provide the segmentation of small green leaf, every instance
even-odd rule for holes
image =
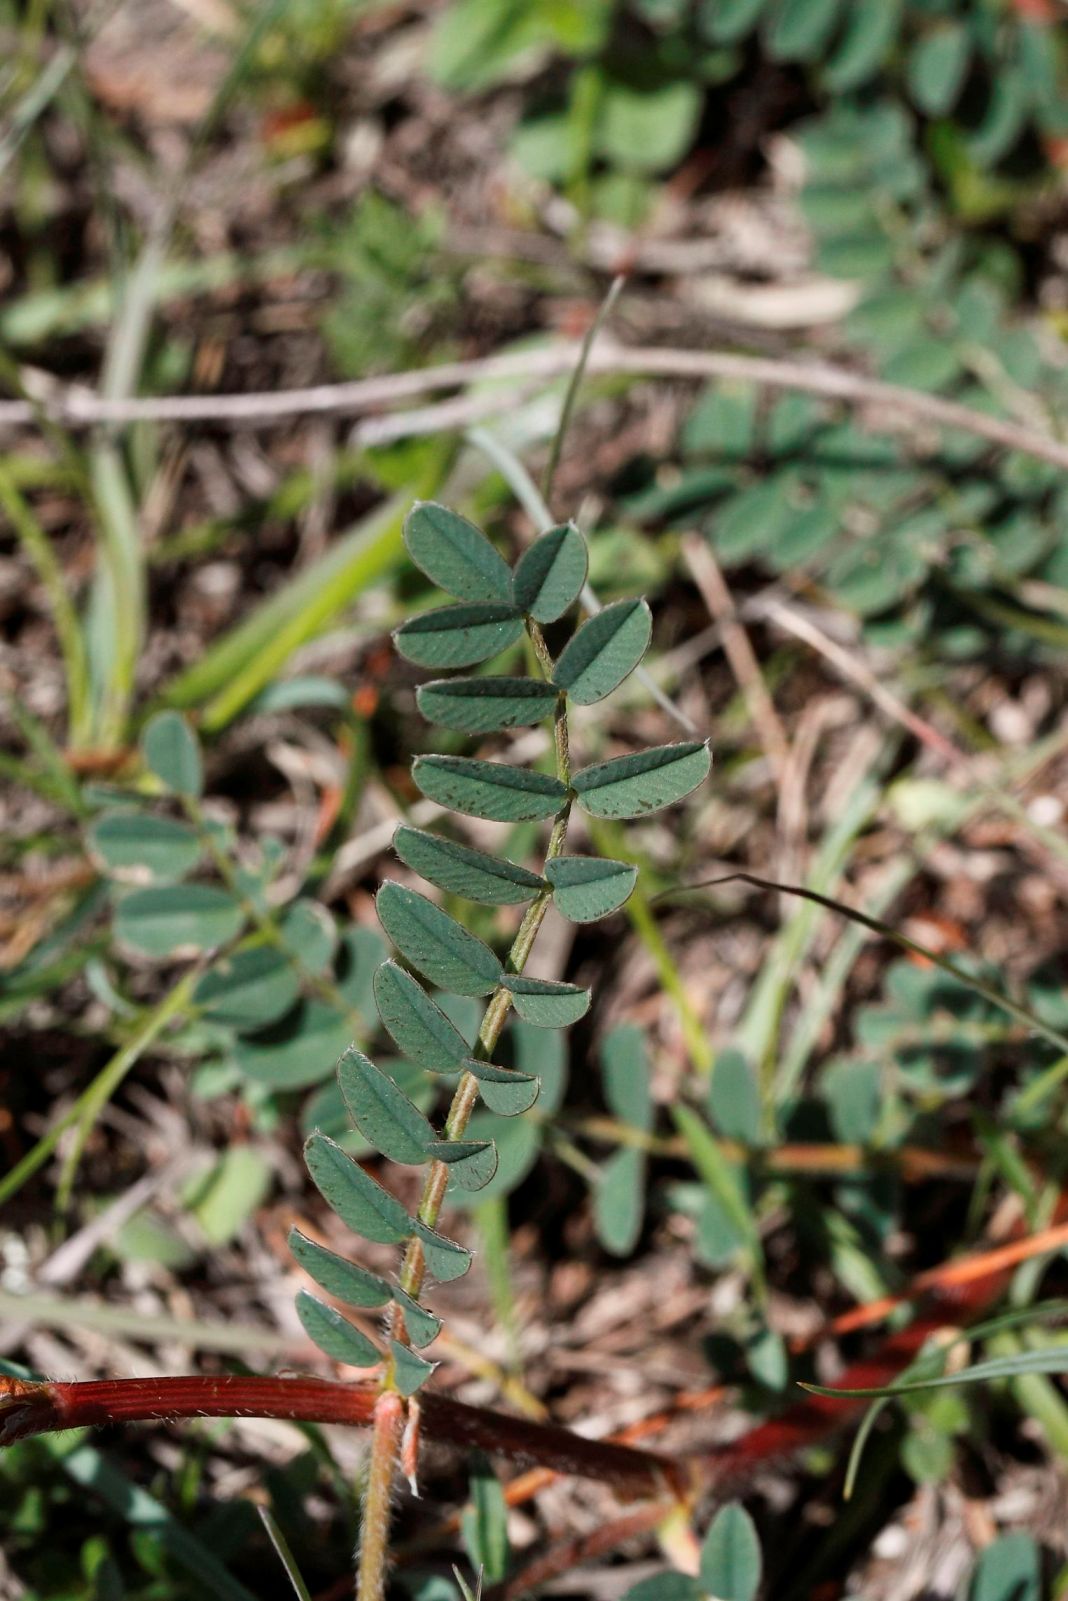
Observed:
[[[413,1231],[414,1223],[399,1202],[373,1179],[332,1140],[316,1132],[305,1143],[305,1161],[313,1180],[330,1207],[350,1229],[362,1237],[376,1243],[396,1244],[408,1239]]]
[[[708,1106],[713,1123],[724,1137],[752,1146],[759,1143],[761,1127],[761,1102],[756,1078],[746,1057],[738,1050],[724,1050],[716,1058],[709,1087]]]
[[[734,43],[750,32],[765,9],[766,0],[701,0],[701,19],[702,29],[706,36],[716,44]]]
[[[134,890],[119,901],[115,916],[115,932],[122,942],[142,954],[159,959],[185,953],[208,951],[235,938],[244,926],[245,915],[241,906],[227,891],[213,885],[181,884]]]
[[[464,1276],[470,1268],[472,1258],[469,1250],[416,1219],[414,1230],[415,1236],[421,1242],[428,1271],[440,1282],[449,1282]]]
[[[585,539],[573,523],[552,528],[542,535],[524,552],[514,571],[515,603],[539,623],[546,624],[556,621],[577,599],[586,581],[588,565],[588,553]]]
[[[475,677],[433,680],[417,689],[417,702],[421,713],[429,721],[446,728],[473,734],[482,734],[538,723],[552,714],[557,702],[557,695],[551,686],[535,679],[512,677]]]
[[[570,700],[579,705],[593,704],[611,693],[639,664],[647,649],[651,635],[652,620],[649,608],[644,600],[631,598],[606,607],[582,625],[567,644],[555,665],[552,681],[566,692]]]
[[[290,1251],[296,1261],[326,1293],[353,1306],[370,1309],[386,1305],[393,1293],[387,1281],[311,1240],[295,1228],[290,1231],[288,1242]]]
[[[335,920],[324,905],[307,897],[301,897],[292,902],[285,910],[279,929],[282,940],[291,957],[297,959],[304,971],[318,976],[326,972],[332,961],[337,947],[338,935]]]
[[[535,874],[511,862],[414,828],[401,826],[394,835],[393,844],[398,856],[412,870],[444,890],[489,905],[518,904],[529,900],[546,887],[544,881]]]
[[[653,1122],[653,1108],[650,1090],[650,1072],[643,1031],[635,1025],[619,1024],[605,1035],[600,1048],[600,1059],[605,1099],[610,1111],[625,1124],[646,1133],[650,1132]]]
[[[535,771],[517,768],[501,763],[440,755],[417,757],[412,766],[412,777],[424,796],[452,810],[490,820],[511,822],[549,818],[560,810],[567,797],[567,789],[558,779]]]
[[[193,1003],[214,1020],[242,1030],[263,1028],[276,1021],[291,1009],[299,994],[300,982],[292,963],[283,952],[268,946],[257,946],[237,952],[218,962],[199,980],[193,995]]]
[[[545,863],[545,877],[552,884],[554,902],[561,915],[576,923],[589,923],[607,916],[619,909],[631,895],[637,879],[637,868],[629,864],[603,858],[571,856],[561,856]]]
[[[647,1160],[645,1152],[637,1148],[623,1147],[612,1154],[602,1166],[594,1192],[594,1223],[598,1239],[607,1251],[616,1256],[625,1257],[632,1253],[640,1235],[645,1207],[645,1183]]]
[[[708,1592],[692,1578],[682,1573],[665,1571],[651,1576],[640,1581],[625,1592],[622,1601],[708,1601]]]
[[[754,1601],[761,1582],[762,1559],[759,1541],[753,1522],[743,1507],[737,1502],[724,1506],[715,1516],[702,1545],[699,1570],[701,1583],[720,1601]]]
[[[302,1289],[297,1292],[296,1307],[301,1324],[311,1340],[328,1356],[339,1362],[362,1368],[376,1366],[383,1360],[381,1354],[367,1337],[350,1323],[341,1313]]]
[[[239,1039],[232,1048],[233,1059],[243,1075],[276,1091],[304,1088],[322,1082],[330,1073],[351,1039],[351,1025],[345,1014],[328,1003],[315,1000],[301,1002],[274,1026]]]
[[[450,1020],[426,994],[418,982],[394,962],[386,962],[375,971],[374,994],[382,1022],[406,1057],[431,1072],[449,1074],[459,1071],[469,1053],[469,1045]]]
[[[168,791],[190,797],[198,797],[203,791],[203,774],[199,744],[187,721],[177,711],[164,711],[153,717],[146,726],[141,737],[141,750],[145,763]]]
[[[271,1186],[271,1166],[262,1151],[248,1143],[230,1145],[207,1174],[196,1183],[193,1192],[186,1197],[186,1203],[207,1242],[215,1248],[230,1243],[264,1200]]]
[[[1043,1593],[1041,1570],[1042,1566],[1040,1550],[1033,1536],[1021,1530],[996,1537],[980,1554],[976,1562],[967,1601],[1039,1601]]]
[[[922,36],[913,46],[906,65],[906,79],[911,96],[921,111],[934,116],[941,116],[952,109],[962,89],[972,51],[971,31],[966,23],[949,21],[934,28]]]
[[[467,1191],[476,1192],[484,1188],[495,1175],[498,1163],[497,1151],[492,1141],[469,1140],[442,1140],[433,1144],[428,1154],[448,1165],[450,1179]]]
[[[586,1014],[590,1004],[590,991],[577,985],[508,974],[504,974],[502,981],[511,994],[516,1012],[525,1021],[533,1026],[545,1028],[560,1028],[569,1026]]]
[[[707,743],[689,742],[657,747],[587,767],[574,776],[573,786],[581,806],[592,816],[609,819],[629,819],[655,811],[677,802],[699,785],[708,775],[711,759]]]
[[[506,1117],[522,1114],[534,1104],[540,1092],[540,1079],[533,1075],[500,1067],[470,1058],[464,1065],[478,1081],[483,1102],[490,1111]]]
[[[814,61],[823,53],[835,24],[840,0],[782,0],[781,4],[774,12],[767,33],[767,47],[769,55],[774,59],[785,61]]]
[[[402,1396],[409,1397],[417,1392],[439,1365],[419,1357],[411,1348],[391,1339],[390,1348],[394,1364],[394,1380],[397,1389]]]
[[[431,1124],[391,1078],[354,1047],[349,1046],[338,1064],[338,1080],[345,1103],[356,1127],[372,1147],[394,1162],[418,1166],[428,1161],[436,1137]]]
[[[441,1330],[441,1320],[398,1286],[392,1289],[392,1299],[404,1314],[406,1331],[412,1346],[420,1349],[430,1344]]]
[[[509,1560],[509,1544],[507,1531],[508,1511],[503,1489],[489,1461],[481,1451],[472,1454],[470,1477],[470,1507],[463,1513],[462,1524],[463,1539],[472,1566],[489,1583],[497,1583],[506,1577]]]
[[[376,902],[380,923],[404,957],[433,983],[455,994],[474,996],[486,995],[499,984],[503,970],[497,957],[483,942],[463,928],[458,922],[425,897],[388,879],[378,891]]]
[[[393,637],[397,650],[410,661],[420,666],[439,669],[470,666],[491,659],[516,643],[524,635],[523,617],[516,607],[498,603],[475,603],[438,608],[416,615],[394,631]]]
[[[831,89],[839,93],[860,87],[871,78],[884,61],[897,36],[902,0],[883,0],[883,4],[849,8],[843,31],[824,67],[824,83]]]
[[[417,501],[407,516],[404,527],[404,540],[413,561],[438,586],[461,600],[512,602],[512,575],[507,564],[483,533],[465,518],[437,503]]]
[[[125,809],[105,812],[94,821],[87,834],[90,851],[106,870],[118,879],[136,883],[173,882],[180,880],[196,866],[203,850],[196,833],[186,825],[175,820],[133,810]]]

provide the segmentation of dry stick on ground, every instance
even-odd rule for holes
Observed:
[[[0,425],[34,424],[42,410],[51,420],[71,426],[142,421],[206,421],[264,425],[313,414],[354,415],[439,390],[494,380],[525,381],[560,377],[572,372],[579,348],[571,342],[533,351],[512,353],[343,383],[258,393],[153,397],[110,401],[85,389],[63,387],[41,372],[26,372],[23,381],[30,400],[0,402]],[[1068,443],[1021,424],[994,417],[955,402],[826,364],[667,348],[603,346],[591,353],[587,374],[735,380],[852,404],[880,406],[902,418],[963,430],[1002,448],[1019,451],[1068,470]]]

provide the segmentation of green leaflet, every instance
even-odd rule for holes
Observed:
[[[538,538],[524,553],[516,566],[514,576],[515,603],[539,623],[548,624],[560,618],[579,596],[587,577],[588,553],[585,539],[573,523],[568,523],[549,530]]]
[[[645,1194],[647,1159],[645,1151],[631,1147],[622,1147],[611,1154],[602,1165],[593,1194],[594,1222],[597,1238],[607,1251],[616,1256],[625,1257],[632,1253],[640,1235],[645,1212]]]
[[[328,1003],[317,1000],[302,1000],[271,1028],[242,1036],[232,1045],[231,1056],[243,1075],[274,1090],[297,1089],[320,1083],[326,1075],[328,1064],[336,1063],[351,1039],[351,1025],[345,1014]]]
[[[623,600],[607,607],[583,624],[565,647],[554,668],[553,680],[576,704],[590,705],[606,697],[627,677],[640,662],[649,644],[652,623],[651,614],[645,600]]]
[[[395,1287],[392,1292],[392,1299],[404,1314],[406,1330],[412,1346],[422,1348],[431,1343],[441,1329],[441,1319],[422,1306],[399,1287]]]
[[[483,1189],[495,1175],[498,1163],[497,1151],[492,1141],[467,1140],[446,1140],[435,1143],[431,1154],[448,1165],[450,1178],[463,1189],[474,1192]]]
[[[751,1518],[739,1503],[734,1502],[722,1507],[713,1520],[701,1548],[699,1573],[702,1586],[724,1601],[753,1601],[760,1587],[762,1572],[762,1556],[758,1537]]]
[[[514,1007],[520,1018],[534,1026],[554,1029],[569,1026],[585,1015],[590,1003],[590,991],[578,986],[516,975],[505,974],[502,981],[511,994]]]
[[[202,793],[203,775],[199,744],[188,723],[177,711],[164,711],[153,717],[146,726],[141,738],[141,752],[146,765],[166,789],[177,794],[196,797]]]
[[[417,757],[412,766],[412,778],[425,796],[452,810],[489,820],[512,822],[550,818],[559,810],[567,799],[567,789],[558,779],[538,772],[475,759],[437,755]]]
[[[367,1337],[350,1323],[342,1314],[302,1289],[297,1292],[296,1307],[301,1324],[311,1340],[327,1355],[336,1361],[362,1368],[376,1366],[383,1360],[381,1354]]]
[[[535,724],[552,714],[558,697],[551,686],[536,680],[511,677],[485,677],[435,680],[420,687],[417,692],[417,701],[420,711],[427,720],[447,728],[474,734],[486,733]]]
[[[227,943],[239,934],[245,922],[245,911],[228,891],[213,885],[199,884],[175,884],[135,890],[123,896],[116,909],[114,925],[117,936],[124,944],[149,957],[162,959],[186,952],[202,952]]]
[[[349,1047],[341,1058],[337,1070],[342,1095],[353,1122],[369,1144],[390,1160],[406,1165],[422,1165],[430,1159],[436,1138],[432,1125],[391,1078],[354,1047]]]
[[[393,640],[399,652],[415,664],[430,668],[453,668],[474,665],[490,659],[516,643],[524,634],[523,618],[515,606],[498,603],[475,603],[438,608],[415,616],[393,632]]]
[[[649,1083],[650,1073],[643,1032],[636,1025],[620,1024],[610,1030],[603,1038],[599,1052],[605,1098],[609,1110],[627,1126],[649,1133],[653,1125],[653,1109]]]
[[[554,902],[561,915],[574,922],[588,923],[610,915],[624,904],[632,892],[637,878],[637,867],[606,858],[561,856],[545,864],[545,875],[553,889]]]
[[[405,864],[430,882],[447,891],[484,904],[496,905],[521,903],[530,899],[545,887],[545,882],[536,874],[514,864],[444,838],[403,825],[394,833],[393,844],[399,857]]]
[[[394,1364],[394,1379],[397,1389],[401,1395],[407,1397],[413,1395],[429,1378],[438,1364],[427,1361],[396,1340],[391,1340],[390,1348]]]
[[[374,1180],[332,1140],[316,1132],[305,1143],[305,1161],[314,1182],[328,1204],[347,1226],[362,1237],[376,1243],[396,1244],[407,1240],[413,1232],[413,1222],[399,1202]]]
[[[478,1081],[482,1100],[489,1110],[503,1116],[515,1116],[528,1110],[535,1103],[540,1091],[540,1079],[533,1075],[510,1069],[506,1069],[470,1058],[464,1065]]]
[[[470,1268],[472,1258],[469,1250],[416,1219],[414,1229],[415,1236],[421,1242],[428,1271],[441,1282],[449,1282],[464,1276]]]
[[[418,982],[393,962],[386,962],[377,969],[374,980],[374,996],[383,1024],[406,1057],[429,1071],[448,1074],[459,1071],[471,1048],[450,1020],[426,994]]]
[[[290,1231],[288,1242],[291,1253],[298,1263],[326,1293],[351,1305],[363,1308],[377,1308],[386,1304],[391,1298],[393,1292],[388,1282],[311,1240],[295,1228]]]
[[[416,502],[405,521],[404,540],[413,561],[438,586],[461,600],[512,602],[512,575],[507,564],[483,533],[462,516],[434,502]]]
[[[169,818],[127,809],[116,809],[104,813],[94,821],[88,832],[88,843],[91,852],[108,872],[129,882],[173,882],[181,879],[197,865],[203,849],[195,832],[187,825]]]
[[[595,817],[610,819],[628,819],[661,809],[681,799],[702,782],[709,772],[711,759],[707,743],[687,742],[674,745],[660,746],[585,768],[573,777],[573,787],[582,808]]]
[[[499,984],[503,969],[499,961],[487,945],[465,930],[458,922],[423,896],[392,881],[386,881],[378,892],[376,904],[380,922],[401,953],[433,983],[455,994],[477,996],[488,994]]]
[[[259,946],[239,951],[214,965],[199,981],[193,995],[194,1004],[216,1021],[244,1029],[265,1027],[281,1018],[297,1000],[300,990],[300,982],[295,968],[284,952],[268,946]]]

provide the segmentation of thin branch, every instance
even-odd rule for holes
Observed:
[[[555,378],[571,371],[579,351],[571,342],[350,382],[259,393],[149,397],[109,401],[83,388],[66,388],[40,372],[25,374],[25,389],[53,420],[70,426],[141,421],[212,422],[262,426],[312,414],[355,415],[433,392],[485,381],[520,381]],[[823,363],[773,359],[722,352],[649,347],[602,347],[591,352],[587,370],[589,374],[645,376],[700,381],[719,379],[751,382],[773,389],[806,393],[819,398],[887,408],[902,418],[965,431],[1004,449],[1016,450],[1068,470],[1068,443],[1021,424],[994,417],[958,403]],[[33,405],[22,401],[0,402],[0,425],[28,424],[36,420]]]

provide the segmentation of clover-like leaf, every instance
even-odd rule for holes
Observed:
[[[409,1397],[417,1392],[435,1370],[438,1364],[426,1360],[420,1357],[409,1347],[391,1339],[390,1348],[394,1364],[394,1382],[399,1393],[405,1397]]]
[[[585,539],[573,522],[550,529],[542,535],[523,553],[514,571],[514,593],[516,604],[539,623],[548,624],[560,618],[579,596],[587,577],[588,553]]]
[[[433,983],[455,994],[474,996],[486,995],[496,987],[503,971],[500,961],[484,943],[424,896],[388,879],[378,891],[376,905],[382,926],[404,956]]]
[[[357,1129],[373,1147],[392,1161],[409,1165],[421,1165],[430,1159],[432,1145],[436,1137],[431,1124],[393,1080],[354,1047],[349,1047],[338,1064],[338,1080],[346,1106]]]
[[[545,863],[545,877],[552,886],[554,902],[560,914],[574,922],[589,923],[607,916],[619,909],[631,895],[637,879],[637,867],[606,858],[571,856],[561,856]]]
[[[523,617],[517,608],[509,604],[490,602],[463,604],[434,609],[414,616],[394,631],[393,637],[397,650],[409,660],[420,666],[439,669],[464,667],[487,661],[516,643],[524,635]]]
[[[478,1081],[482,1100],[490,1111],[506,1117],[518,1115],[528,1110],[535,1102],[540,1091],[540,1079],[534,1075],[512,1069],[508,1069],[470,1058],[464,1065]]]
[[[393,962],[385,962],[375,973],[374,994],[382,1022],[404,1055],[428,1071],[445,1074],[458,1073],[471,1048],[451,1021],[422,988],[418,981]]]
[[[225,889],[212,885],[194,883],[159,886],[135,890],[123,896],[115,911],[115,931],[122,943],[147,956],[161,960],[182,952],[207,951],[236,937],[244,925],[245,913],[238,901]]]
[[[305,1144],[305,1161],[312,1179],[331,1208],[349,1228],[362,1237],[375,1243],[394,1244],[407,1240],[413,1232],[414,1222],[396,1199],[372,1178],[333,1141],[320,1133],[314,1133]]]
[[[405,864],[430,882],[447,891],[489,905],[519,904],[528,900],[545,888],[545,881],[536,874],[511,862],[414,828],[401,825],[394,834],[394,849]]]
[[[392,1292],[392,1298],[404,1315],[406,1331],[412,1347],[422,1348],[431,1343],[441,1329],[441,1319],[431,1312],[399,1287],[395,1287]]]
[[[391,1299],[393,1292],[387,1281],[313,1241],[295,1228],[290,1231],[288,1242],[291,1253],[298,1263],[326,1293],[349,1304],[363,1308],[376,1308],[384,1305]]]
[[[301,1324],[311,1340],[328,1356],[337,1361],[361,1368],[376,1366],[383,1360],[382,1355],[368,1338],[351,1324],[342,1314],[301,1288],[296,1295],[296,1308]]]
[[[413,780],[424,795],[449,809],[488,820],[511,822],[549,818],[559,810],[567,798],[567,788],[557,779],[539,772],[481,760],[440,755],[417,757],[412,766]]]
[[[557,693],[552,686],[538,680],[514,677],[473,677],[435,680],[418,688],[417,701],[420,711],[427,720],[446,728],[473,734],[481,734],[536,724],[551,715],[557,701]]]
[[[217,962],[198,981],[193,997],[193,1003],[214,1020],[244,1030],[266,1027],[280,1018],[292,1007],[300,992],[300,981],[294,965],[284,952],[268,946],[256,946],[239,951]]]
[[[677,802],[699,785],[709,773],[711,758],[706,742],[686,742],[678,744],[656,747],[587,767],[574,776],[572,784],[580,805],[592,816],[608,819],[628,819],[656,811]]]
[[[441,1282],[449,1282],[464,1276],[471,1266],[472,1255],[465,1247],[450,1239],[428,1225],[416,1219],[413,1233],[421,1243],[428,1271]]]
[[[87,833],[90,852],[112,876],[132,882],[174,882],[181,879],[198,864],[203,846],[192,828],[176,820],[130,809],[116,809],[105,812],[95,820]]]
[[[554,665],[553,682],[577,704],[588,705],[603,699],[621,683],[640,662],[647,649],[651,635],[652,619],[648,605],[642,599],[629,599],[610,605],[586,621],[573,636]]]
[[[513,597],[512,575],[507,563],[482,532],[460,514],[433,502],[416,502],[405,520],[404,540],[413,561],[438,586],[461,600],[511,602]]]
[[[534,1026],[555,1029],[569,1026],[585,1015],[590,1003],[590,991],[572,984],[515,975],[505,974],[502,981],[511,994],[514,1007],[520,1018]]]
[[[496,1148],[492,1141],[470,1140],[446,1140],[435,1143],[429,1154],[446,1163],[449,1169],[450,1178],[463,1189],[473,1192],[481,1190],[490,1182],[497,1170],[498,1160]]]

